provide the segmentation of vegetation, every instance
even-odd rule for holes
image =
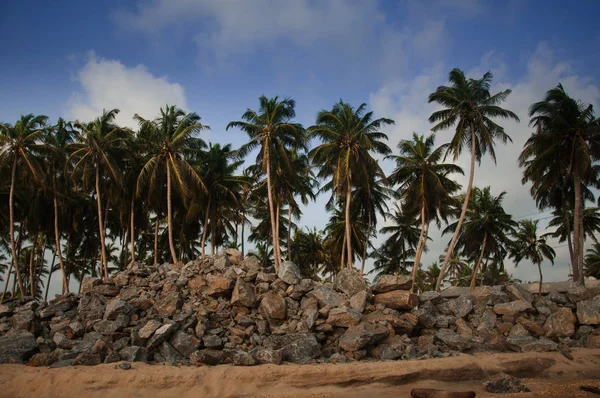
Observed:
[[[61,271],[62,293],[68,293],[73,280],[81,282],[85,276],[106,277],[133,262],[185,262],[205,255],[208,244],[212,255],[225,248],[238,248],[245,253],[248,241],[254,254],[277,270],[284,258],[296,262],[305,276],[316,279],[333,278],[340,269],[355,267],[362,273],[369,258],[374,279],[383,274],[413,275],[413,290],[440,289],[443,285],[466,286],[509,283],[514,280],[506,271],[506,261],[535,263],[542,284],[542,263],[557,256],[547,239],[551,236],[568,245],[573,279],[582,284],[585,276],[598,278],[600,218],[596,194],[600,184],[600,124],[591,106],[571,98],[560,84],[529,109],[533,131],[519,158],[524,184],[531,184],[531,193],[540,211],[553,211],[546,232],[536,220],[517,221],[502,208],[506,192],[495,194],[492,187],[474,187],[475,165],[488,153],[494,161],[496,142],[508,143],[511,139],[497,121],[501,119],[519,120],[514,113],[501,107],[511,90],[490,94],[492,76],[488,72],[480,79],[467,78],[458,68],[450,72],[449,85],[439,87],[428,99],[443,108],[431,114],[432,132],[455,129],[450,142],[436,146],[436,136],[414,134],[391,151],[384,130],[394,121],[376,117],[362,104],[356,107],[340,100],[332,108],[318,112],[315,125],[306,128],[295,121],[295,103],[291,98],[260,97],[257,111],[246,109],[240,120],[229,123],[226,129],[240,129],[248,135],[247,143],[238,148],[205,142],[199,137],[207,127],[198,114],[167,105],[151,120],[135,114],[136,130],[116,125],[117,109],[107,110],[92,121],[59,121],[51,126],[46,116],[27,114],[12,124],[0,123],[0,271],[5,294],[46,298],[53,272]],[[330,216],[323,230],[298,226],[304,206],[323,192],[330,193],[326,208]],[[425,270],[420,262],[430,243],[429,228],[431,223],[452,234],[446,254]],[[470,171],[464,193],[456,179],[463,171],[446,157],[459,158],[464,149],[470,150]],[[387,176],[379,164],[385,157],[395,162],[395,169]],[[380,247],[372,247],[378,232],[382,236]],[[594,245],[585,252],[585,242],[591,240]]]

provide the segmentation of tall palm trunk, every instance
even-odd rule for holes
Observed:
[[[53,197],[54,219],[55,247],[55,256],[58,255],[59,262],[60,268],[62,275],[62,282],[63,286],[62,289],[63,295],[65,292],[69,294],[69,290],[66,275],[65,268],[60,245],[60,235],[58,225],[58,208],[56,194],[56,183],[54,173],[54,166],[53,168],[52,182],[53,188]]]
[[[213,221],[211,224],[211,255],[215,255],[216,243],[216,235],[217,225],[216,225],[218,221],[216,215],[213,217]]]
[[[411,291],[414,292],[416,287],[416,279],[420,265],[421,256],[425,246],[426,234],[426,222],[425,201],[423,201],[421,211],[421,230],[414,262],[412,272],[412,284]]]
[[[208,225],[212,197],[209,193],[208,199],[208,203],[206,209],[206,213],[204,223],[202,236],[201,243],[201,248],[202,258],[206,257],[205,256],[205,242]]]
[[[276,199],[275,208],[276,231],[277,241],[277,254],[279,261],[279,265],[281,262],[281,255],[279,238],[280,234],[280,205],[278,201]]]
[[[573,171],[574,191],[575,198],[574,199],[573,222],[573,238],[575,263],[572,264],[573,270],[573,279],[576,284],[583,284],[583,275],[580,271],[579,265],[581,253],[581,211],[582,204],[581,191],[581,183],[578,171]]]
[[[36,267],[35,272],[36,290],[37,288],[37,283],[42,280],[41,279],[42,272],[44,267],[44,263],[45,255],[47,247],[47,236],[44,236],[44,238],[40,253],[39,252],[39,257],[36,262]]]
[[[474,178],[476,151],[476,140],[475,133],[473,130],[471,133],[472,144],[470,170],[469,180],[468,184],[460,217],[458,221],[457,225],[440,270],[440,274],[436,283],[435,291],[439,291],[444,277],[448,262],[454,250],[454,247],[458,238],[462,225],[466,215]]]
[[[352,252],[351,235],[350,214],[351,194],[350,175],[348,175],[347,182],[346,198],[345,217],[346,240],[347,246],[346,245],[347,253],[347,267],[352,270]]]
[[[475,288],[476,284],[476,280],[478,272],[479,266],[483,258],[485,252],[487,240],[487,231],[484,235],[484,237],[481,252],[473,270],[473,273],[471,281],[470,288],[471,291]]]
[[[583,208],[584,204],[582,200],[582,204],[580,207],[580,240],[579,255],[578,270],[582,285],[586,284],[585,283],[585,275],[583,267],[583,263],[585,255],[585,250],[584,246],[585,242],[585,235],[583,219]]]
[[[95,172],[95,185],[97,201],[98,220],[101,245],[101,267],[104,273],[104,278],[108,278],[107,258],[106,254],[105,243],[105,238],[103,222],[103,218],[101,202],[100,190],[99,179],[99,167],[97,164]]]
[[[39,234],[39,230],[37,233],[36,231],[35,237],[32,243],[32,247],[30,252],[29,269],[29,271],[30,293],[31,297],[35,297],[35,283],[34,264],[35,252],[37,248],[38,238]]]
[[[172,215],[171,200],[171,171],[169,163],[169,158],[166,162],[167,176],[167,208],[168,234],[169,244],[172,260],[173,263],[177,263],[177,257],[174,244],[173,237]]]
[[[244,244],[245,240],[244,239],[245,221],[245,215],[243,215],[241,227],[241,253],[243,258],[245,254],[244,251]]]
[[[54,268],[57,255],[55,251],[52,261],[51,266],[49,272],[44,298],[44,302],[48,302],[48,297],[49,289],[51,281],[52,275],[54,272],[55,271]]]
[[[12,260],[14,264],[15,272],[17,278],[19,290],[23,296],[24,290],[22,281],[21,276],[18,265],[18,257],[17,257],[14,239],[14,220],[13,201],[15,181],[18,154],[15,154],[12,170],[11,179],[11,183],[9,193],[9,224],[10,240],[12,256]]]
[[[288,234],[287,238],[288,250],[287,258],[290,262],[292,257],[291,240],[292,218],[292,216],[291,205],[288,205]]]
[[[542,292],[543,277],[542,275],[541,262],[538,262],[537,265],[539,273],[540,280],[539,283],[539,289],[538,293],[541,298]]]
[[[361,270],[360,272],[362,276],[364,274],[365,262],[366,262],[367,250],[369,243],[370,239],[371,227],[371,216],[370,211],[368,215],[367,232],[363,250],[362,262],[361,266]]]
[[[342,246],[341,261],[340,266],[340,270],[344,268],[345,266],[345,256],[346,250],[347,238],[346,234],[344,234]]]
[[[135,217],[135,193],[132,193],[131,207],[130,212],[130,233],[131,255],[131,262],[134,264],[136,260],[135,255],[135,231],[134,227],[135,221],[134,215]]]
[[[159,223],[159,216],[157,212],[155,225],[154,240],[154,265],[158,265],[158,243]]]
[[[279,268],[279,258],[278,253],[279,249],[278,244],[279,237],[276,233],[276,223],[274,205],[272,193],[271,180],[271,172],[269,143],[268,140],[265,144],[265,154],[264,161],[266,164],[267,190],[269,207],[271,223],[272,239],[272,243],[274,254],[274,261],[275,271],[277,272]]]

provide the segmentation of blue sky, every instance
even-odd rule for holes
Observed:
[[[316,112],[340,99],[357,105],[365,101],[378,117],[391,117],[397,124],[387,130],[392,148],[414,131],[426,134],[430,127],[427,118],[434,108],[426,103],[427,95],[445,81],[450,68],[459,67],[475,78],[491,69],[495,76],[494,90],[513,88],[513,93],[505,106],[520,114],[522,122],[504,124],[515,143],[498,149],[498,166],[486,160],[476,172],[475,181],[480,186],[492,184],[495,194],[507,190],[506,207],[516,216],[537,212],[526,187],[521,186],[516,157],[529,133],[526,108],[561,80],[574,98],[599,105],[600,30],[595,25],[600,9],[600,1],[529,1],[431,0],[427,1],[323,0],[242,0],[67,1],[26,1],[1,3],[0,44],[3,52],[0,64],[0,120],[12,122],[25,113],[40,113],[55,118],[92,119],[105,108],[121,108],[119,123],[132,125],[133,112],[152,118],[164,103],[176,104],[201,115],[212,129],[205,139],[242,145],[246,137],[235,131],[224,132],[227,122],[238,119],[247,107],[255,108],[259,94],[289,96],[296,100],[298,121],[308,126],[313,123]],[[322,227],[326,220],[322,199],[307,208],[301,224]],[[559,260],[549,272],[549,280],[566,279],[566,248],[559,247]],[[437,240],[432,246],[424,261],[426,266],[442,253],[446,238]],[[513,272],[526,280],[535,273],[529,266],[521,266]],[[450,133],[440,133],[437,144],[449,141]],[[538,219],[548,214],[534,214]]]

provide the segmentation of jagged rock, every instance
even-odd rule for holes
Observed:
[[[277,274],[278,277],[286,283],[291,285],[298,284],[302,279],[302,275],[298,266],[294,263],[290,261],[283,261],[280,265]]]
[[[525,287],[521,285],[515,284],[511,284],[504,287],[506,292],[510,298],[514,301],[525,301],[531,303],[533,302],[533,296],[531,292]]]
[[[118,331],[129,325],[129,316],[124,314],[120,314],[113,320],[101,320],[93,325],[93,330],[103,335],[107,335],[115,333]]]
[[[473,304],[470,297],[467,295],[462,295],[456,299],[450,302],[450,308],[457,318],[463,318],[469,314],[473,309]]]
[[[343,300],[341,296],[336,292],[332,289],[326,286],[318,285],[311,291],[307,295],[312,298],[316,299],[320,306],[321,307],[331,307],[331,308],[340,306],[343,304]]]
[[[98,354],[85,353],[81,353],[76,357],[74,361],[74,365],[89,366],[93,366],[101,364],[102,362],[101,356]]]
[[[0,302],[0,318],[8,316],[10,316],[13,314],[15,307],[14,303],[7,303],[1,304]]]
[[[350,327],[339,339],[339,346],[346,351],[357,351],[370,345],[377,343],[389,335],[389,329],[381,325],[377,325],[367,322],[363,322],[355,326]]]
[[[558,345],[554,342],[550,340],[543,337],[539,339],[531,336],[509,336],[506,340],[508,347],[514,351],[521,352],[541,352],[554,351],[558,349]]]
[[[531,390],[521,383],[523,382],[518,379],[505,373],[500,373],[493,376],[487,381],[483,384],[488,392],[493,393],[500,394],[511,393],[530,392]]]
[[[206,365],[213,365],[211,366],[222,364],[225,358],[225,353],[220,350],[206,349],[196,351],[190,355],[190,361],[193,365],[198,366],[205,364]]]
[[[580,285],[571,285],[567,291],[566,296],[569,301],[574,304],[582,300],[589,300],[591,297],[590,291],[584,286]]]
[[[158,352],[154,354],[155,360],[157,360],[171,364],[177,364],[177,362],[183,360],[184,358],[171,344],[165,341],[160,346]],[[158,360],[158,354],[161,357]]]
[[[516,321],[532,334],[539,337],[544,335],[545,331],[542,326],[538,324],[535,322],[523,317],[519,317]]]
[[[113,284],[101,284],[93,287],[92,290],[93,292],[101,295],[110,297],[114,297],[118,295],[120,291],[119,287]]]
[[[85,277],[82,281],[81,292],[84,293],[88,293],[92,292],[94,287],[100,285],[102,282],[100,278],[92,277]]]
[[[184,357],[189,357],[193,352],[197,350],[200,344],[200,340],[196,337],[182,331],[176,331],[170,341],[171,345]]]
[[[379,303],[384,304],[386,307],[399,310],[410,310],[418,305],[418,296],[408,291],[396,290],[398,291],[392,291],[375,295],[374,300],[376,304]]]
[[[419,302],[422,303],[429,301],[430,301],[434,304],[438,304],[439,303],[441,299],[441,295],[439,292],[433,291],[428,291],[421,293],[419,296]]]
[[[281,350],[276,350],[272,348],[259,348],[254,354],[255,358],[258,363],[265,364],[280,364],[283,360],[283,356]]]
[[[530,334],[527,329],[520,324],[518,323],[511,328],[509,333],[509,337],[517,337],[530,336]]]
[[[284,320],[286,317],[286,302],[282,295],[274,291],[269,291],[263,298],[260,303],[259,308],[260,313],[268,320]]]
[[[120,352],[119,350],[120,359],[124,361],[137,362],[147,362],[148,358],[148,352],[146,348],[137,346],[130,346],[123,348]]]
[[[346,294],[351,296],[361,291],[365,291],[367,287],[366,283],[364,279],[359,273],[353,269],[345,268],[336,275],[336,278],[334,284],[334,289],[338,291]]]
[[[205,336],[203,339],[203,343],[206,348],[213,349],[219,349],[223,347],[223,339],[217,336],[213,335],[209,336]]]
[[[412,286],[412,280],[410,276],[388,275],[382,275],[378,280],[373,289],[373,293],[384,293],[397,290],[409,290]]]
[[[77,304],[69,299],[64,299],[52,304],[51,304],[44,308],[40,310],[39,314],[40,318],[45,319],[49,319],[58,314],[61,314],[68,311],[73,309]],[[2,312],[0,309],[0,317],[2,317]]]
[[[302,301],[301,306],[303,314],[305,317],[305,322],[308,329],[312,329],[319,315],[318,303],[317,300],[311,297],[305,297]]]
[[[146,348],[151,351],[157,348],[172,335],[177,328],[176,324],[164,324],[155,331],[153,335],[147,343]]]
[[[35,336],[29,332],[21,330],[22,331],[16,331],[0,337],[0,364],[20,364],[27,360],[37,351],[38,347]]]
[[[584,339],[585,341],[585,346],[588,348],[600,348],[600,335],[589,335]]]
[[[448,329],[440,329],[435,335],[436,339],[442,342],[451,349],[462,351],[469,349],[471,345],[468,340],[463,339],[460,335]]]
[[[308,363],[317,357],[321,355],[321,346],[313,334],[309,334],[297,339],[281,348],[282,357],[284,361],[295,363]]]
[[[478,332],[484,329],[491,331],[492,330],[496,327],[497,320],[496,313],[492,310],[490,308],[486,308],[481,316],[479,320],[479,325],[477,328]]]
[[[505,303],[496,304],[493,308],[494,312],[499,315],[506,315],[513,316],[519,313],[519,312],[523,312],[527,310],[533,308],[530,302],[518,300],[519,301],[513,301]]]
[[[210,296],[221,296],[227,294],[231,291],[233,280],[222,276],[215,275],[209,274],[206,278],[208,284],[208,288],[206,294]]]
[[[231,300],[231,304],[246,307],[254,307],[256,304],[256,297],[253,289],[251,285],[242,278],[238,278],[234,287]]]
[[[362,320],[362,315],[358,312],[352,309],[344,307],[339,307],[333,309],[330,311],[326,322],[333,326],[344,327],[348,327],[356,325]]]
[[[460,318],[456,320],[456,322],[457,332],[459,336],[465,340],[470,340],[473,336],[473,330],[468,322],[461,318]]]
[[[257,364],[256,359],[250,354],[242,350],[235,350],[229,355],[233,364],[239,366],[252,366]]]
[[[213,266],[218,270],[222,270],[222,271],[229,267],[231,263],[228,257],[223,253],[221,253],[215,257],[214,260]]]
[[[168,317],[172,317],[178,309],[182,308],[182,298],[180,294],[177,290],[173,290],[163,294],[160,300],[157,301],[154,305],[154,309],[156,309],[161,316]]]
[[[161,327],[162,323],[158,321],[154,320],[149,320],[138,332],[139,337],[143,339],[147,339],[151,337],[157,329]]]
[[[64,359],[66,360],[62,360],[52,363],[50,366],[50,368],[61,368],[65,367],[74,366],[75,364],[75,359]]]
[[[580,324],[589,325],[596,325],[600,324],[600,296],[596,296],[590,300],[582,300],[577,302],[577,317]]]
[[[368,294],[366,291],[359,291],[351,297],[349,303],[351,308],[356,311],[360,313],[363,313],[367,304]]]
[[[116,320],[119,314],[129,315],[134,309],[132,305],[127,302],[119,298],[114,298],[107,303],[103,318],[103,319],[108,320]]]
[[[546,337],[572,337],[575,333],[575,328],[576,318],[571,309],[564,307],[560,308],[554,313],[548,317],[543,327],[546,333]]]
[[[13,315],[12,320],[12,328],[15,330],[22,330],[32,332],[34,332],[35,314],[33,310],[25,310],[21,309]]]
[[[242,254],[239,250],[231,248],[229,248],[224,250],[224,252],[227,256],[232,265],[240,265],[244,259]]]

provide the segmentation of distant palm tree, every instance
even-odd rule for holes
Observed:
[[[519,227],[513,234],[514,240],[511,251],[517,265],[524,259],[530,260],[537,265],[540,277],[539,288],[539,293],[541,296],[543,279],[541,267],[544,257],[548,259],[553,265],[556,254],[552,247],[548,245],[545,238],[538,236],[537,228],[539,220],[524,220],[519,222]]]
[[[585,258],[585,277],[595,277],[596,279],[600,279],[600,243],[597,242],[593,244],[592,248],[588,249],[587,254]]]
[[[386,213],[385,217],[388,224],[380,229],[380,233],[392,235],[384,242],[385,248],[399,257],[396,263],[405,265],[408,264],[408,258],[415,256],[417,246],[419,242],[420,231],[418,225],[419,225],[417,215],[414,211],[411,215],[405,211],[396,203],[392,212]]]
[[[430,116],[429,121],[435,124],[431,130],[435,132],[456,126],[454,136],[450,143],[449,152],[453,154],[455,161],[459,157],[464,147],[471,148],[471,159],[469,179],[465,195],[461,214],[441,267],[440,276],[436,284],[436,290],[440,289],[444,277],[448,262],[454,250],[467,210],[473,184],[476,160],[480,163],[484,155],[489,152],[493,160],[496,161],[494,146],[496,140],[500,140],[504,143],[511,140],[502,127],[491,119],[496,118],[519,120],[516,114],[499,106],[510,94],[512,90],[505,90],[495,94],[490,94],[492,75],[489,71],[480,79],[467,79],[460,69],[454,68],[449,75],[450,86],[441,86],[429,96],[429,102],[435,102],[446,108],[435,112]]]
[[[202,139],[195,136],[203,130],[209,129],[209,126],[202,124],[200,116],[195,113],[187,113],[175,106],[167,106],[160,109],[160,115],[154,120],[145,119],[137,114],[133,117],[139,123],[140,129],[139,139],[146,145],[150,157],[140,173],[137,185],[137,191],[139,195],[143,187],[149,184],[151,191],[158,189],[154,185],[160,180],[158,176],[164,164],[166,171],[167,217],[168,236],[172,262],[178,262],[173,239],[172,202],[172,179],[175,183],[175,186],[182,196],[187,196],[189,192],[188,185],[189,183],[205,191],[206,187],[197,171],[190,165],[190,160],[199,156],[201,151],[206,145]]]
[[[461,274],[464,269],[469,267],[468,262],[460,258],[460,257],[455,251],[448,263],[447,274],[450,280],[452,285],[456,286],[458,282],[459,274]],[[439,255],[439,261],[443,261],[445,255]],[[471,270],[468,275],[471,276],[472,274]]]
[[[0,166],[6,165],[11,167],[11,175],[9,195],[9,226],[10,242],[12,257],[12,263],[15,269],[19,288],[21,295],[25,294],[24,288],[18,264],[14,235],[14,222],[13,199],[15,189],[17,184],[16,177],[17,168],[20,163],[24,164],[29,175],[37,182],[43,183],[45,176],[39,162],[38,157],[43,149],[42,139],[47,121],[47,116],[29,114],[21,117],[13,126],[7,124],[0,124]]]
[[[406,250],[402,248],[400,241],[388,240],[383,243],[378,249],[373,251],[369,256],[374,259],[373,269],[367,274],[375,274],[375,278],[376,280],[383,275],[391,274],[394,275],[405,275],[409,274],[408,269],[410,265],[414,264],[414,260],[410,260],[415,256],[415,250],[412,248]]]
[[[304,274],[311,275],[314,279],[318,279],[318,267],[326,261],[326,253],[324,248],[322,232],[315,228],[312,230],[308,230],[305,232],[299,229],[296,230],[292,243],[293,253],[291,259],[297,263],[301,270],[305,270]],[[310,270],[311,272],[306,272],[306,270]]]
[[[373,156],[378,155],[388,155],[392,151],[382,140],[387,140],[387,136],[379,131],[383,126],[394,124],[393,120],[384,118],[373,119],[373,112],[365,112],[366,104],[362,104],[356,109],[340,100],[331,110],[323,110],[318,113],[316,124],[309,129],[310,136],[321,140],[321,144],[311,150],[310,156],[314,164],[320,167],[318,177],[331,179],[321,190],[332,190],[332,196],[345,199],[345,232],[347,267],[352,268],[353,251],[351,219],[352,189],[369,184],[374,178],[384,178],[385,174]]]
[[[269,98],[262,95],[259,99],[259,112],[248,109],[242,116],[243,121],[232,121],[227,126],[227,130],[235,126],[248,134],[250,141],[239,149],[240,156],[244,156],[256,148],[261,148],[255,162],[260,165],[266,174],[267,184],[267,192],[271,225],[271,231],[275,268],[278,269],[280,262],[279,235],[277,231],[277,218],[275,212],[275,200],[273,196],[272,175],[272,167],[276,167],[291,170],[288,154],[288,149],[303,147],[305,142],[304,135],[304,129],[301,124],[292,122],[295,117],[295,101],[289,98],[281,100],[277,97]],[[275,165],[271,159],[277,160]]]

